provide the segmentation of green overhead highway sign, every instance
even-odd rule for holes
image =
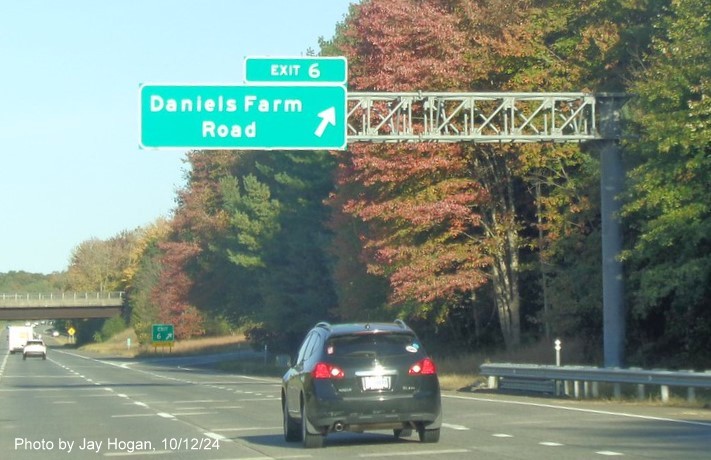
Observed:
[[[303,58],[287,57],[245,57],[245,80],[250,83],[264,82],[269,83],[314,83],[345,84],[347,80],[347,61],[345,57],[307,57]]]
[[[140,145],[145,148],[228,149],[259,149],[312,150],[327,149],[340,150],[346,148],[346,91],[343,85],[248,86],[240,85],[189,85],[167,84],[159,85],[148,84],[140,86]]]

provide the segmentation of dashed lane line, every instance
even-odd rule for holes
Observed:
[[[458,431],[467,431],[471,429],[467,427],[466,426],[453,424],[446,423],[442,423],[442,427],[448,428],[451,429]]]

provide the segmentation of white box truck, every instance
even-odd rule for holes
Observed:
[[[33,326],[9,326],[8,331],[8,346],[10,354],[14,354],[16,352],[22,352],[27,340],[34,338]]]

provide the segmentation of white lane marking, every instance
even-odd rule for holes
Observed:
[[[484,402],[530,406],[571,411],[603,415],[642,419],[645,420],[666,422],[673,423],[686,424],[698,426],[711,427],[711,422],[703,422],[659,417],[617,412],[571,407],[561,406],[550,404],[535,403],[520,401],[499,400],[495,399],[475,397],[470,397],[455,395],[442,395],[443,398],[466,400]]]
[[[503,438],[512,438],[513,436],[513,435],[502,433],[496,433],[498,434],[493,434],[492,437]]]
[[[241,378],[258,382],[262,382],[271,384],[274,386],[280,386],[280,383],[275,383],[275,381],[279,381],[281,379],[276,378],[268,379],[269,378],[260,377],[256,377],[244,375],[236,375],[236,376]]]
[[[539,442],[539,445],[550,447],[557,447],[565,445],[560,443],[554,442]]]
[[[217,413],[215,412],[175,412],[171,415],[176,416],[186,416],[205,415],[212,415]]]
[[[624,456],[624,454],[622,453],[611,451],[599,451],[594,453],[605,456]]]
[[[426,455],[438,455],[458,453],[467,453],[472,451],[466,449],[449,449],[445,450],[439,450],[419,451],[409,452],[377,453],[359,454],[359,457],[364,458],[372,458],[409,456]]]
[[[442,427],[444,427],[455,430],[460,431],[466,431],[470,430],[468,427],[460,425],[444,423],[442,423]]]
[[[0,381],[2,380],[4,372],[5,366],[6,368],[6,363],[10,354],[8,354],[10,353],[6,354],[1,364],[0,365]]]
[[[157,415],[164,418],[172,419],[176,418],[174,416],[168,413],[160,412],[156,414]]]
[[[145,407],[146,407],[147,409],[148,405],[142,402],[138,401],[135,401],[132,403],[138,406]]]
[[[144,413],[142,414],[127,414],[111,415],[111,418],[124,418],[143,417],[153,417],[157,415],[153,413]]]
[[[204,435],[210,438],[217,440],[227,440],[228,438],[222,435],[212,432],[205,432]]]

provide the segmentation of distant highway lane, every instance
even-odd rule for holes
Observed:
[[[86,459],[107,458],[186,459],[361,459],[365,458],[510,459],[599,459],[606,457],[658,459],[708,459],[711,446],[711,411],[641,405],[568,401],[487,394],[445,392],[443,396],[444,424],[440,443],[422,444],[413,437],[395,442],[390,432],[329,434],[323,449],[303,449],[300,444],[285,443],[282,434],[278,379],[250,377],[191,368],[188,361],[174,358],[135,360],[90,357],[77,351],[50,349],[47,361],[7,354],[6,332],[0,341],[0,459]]]

